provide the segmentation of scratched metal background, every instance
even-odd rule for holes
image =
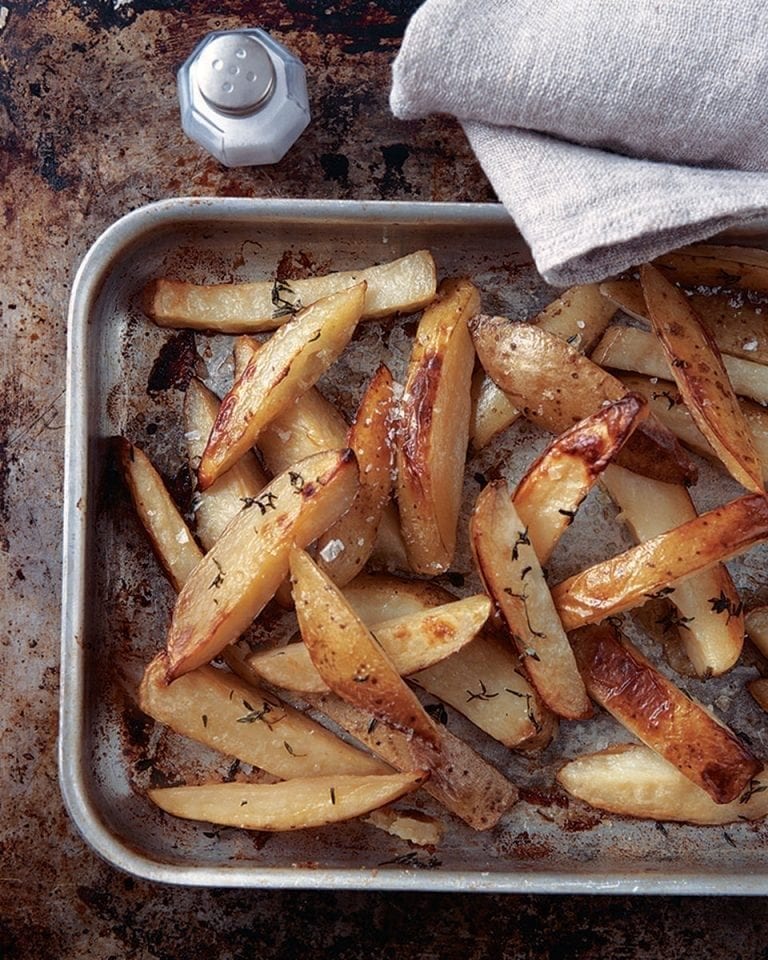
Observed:
[[[232,2],[220,4],[166,0],[4,0],[0,4],[0,214],[3,224],[0,281],[0,574],[3,586],[0,643],[0,951],[4,957],[132,958],[294,956],[306,948],[341,958],[371,957],[604,957],[766,957],[768,922],[758,900],[589,899],[408,894],[191,891],[142,883],[111,870],[87,850],[66,817],[57,791],[55,758],[58,681],[58,618],[65,311],[74,266],[103,227],[147,201],[175,195],[294,196],[366,199],[488,200],[494,197],[456,125],[443,118],[405,125],[391,118],[387,104],[389,66],[415,2]],[[277,168],[226,170],[185,140],[177,123],[174,71],[198,39],[211,29],[256,22],[299,51],[308,68],[314,123]]]

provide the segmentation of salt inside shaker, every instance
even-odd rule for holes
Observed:
[[[278,163],[309,123],[310,115],[304,67],[298,58],[263,30],[254,28],[211,32],[199,43],[179,70],[177,79],[182,128],[187,135],[201,145],[227,167]]]

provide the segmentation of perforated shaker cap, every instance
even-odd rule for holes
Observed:
[[[273,93],[275,86],[275,70],[268,52],[255,36],[238,32],[220,34],[211,39],[194,63],[194,80],[206,101],[215,109],[224,113],[238,115],[249,114],[263,105]]]

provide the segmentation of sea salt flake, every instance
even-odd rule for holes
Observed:
[[[342,541],[338,539],[332,539],[319,552],[319,556],[327,563],[333,562],[340,554],[344,549],[344,545]]]

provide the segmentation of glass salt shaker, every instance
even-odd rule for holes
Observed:
[[[177,78],[182,127],[185,133],[228,167],[273,164],[280,161],[309,123],[310,115],[304,66],[293,53],[263,30],[255,28],[212,32],[199,43],[179,70]]]

